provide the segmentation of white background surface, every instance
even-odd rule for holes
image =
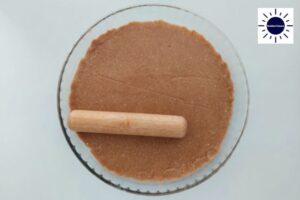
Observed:
[[[157,197],[140,196],[123,192],[105,184],[88,172],[72,153],[63,135],[59,124],[56,107],[56,92],[58,79],[63,62],[72,45],[87,28],[99,19],[116,10],[140,3],[150,3],[145,1],[126,1],[122,0],[106,1],[94,0],[90,1],[58,0],[45,1],[39,0],[16,1],[8,0],[0,0],[0,171],[0,200],[23,199],[27,200],[44,199],[132,199],[157,199]],[[299,24],[300,14],[300,0],[280,0],[266,1],[259,0],[243,1],[239,0],[179,1],[175,0],[162,2],[191,10],[207,18],[221,29],[229,38],[237,49],[244,64],[248,76],[251,96],[249,121],[241,141],[231,158],[219,172],[202,184],[187,191],[158,198],[164,200],[195,199],[224,200],[247,199],[264,200],[268,199],[277,200],[300,200],[300,194],[300,39]],[[258,45],[256,35],[257,7],[293,7],[295,14],[295,45]],[[155,3],[162,3],[159,1],[149,1]]]

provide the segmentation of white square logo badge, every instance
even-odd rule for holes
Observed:
[[[257,30],[258,44],[293,44],[294,40],[294,23],[293,8],[258,8],[258,21]]]

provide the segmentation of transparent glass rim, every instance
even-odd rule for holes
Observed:
[[[136,194],[153,196],[158,195],[164,195],[171,194],[186,190],[196,186],[203,182],[215,174],[227,161],[229,159],[236,148],[243,134],[246,127],[248,121],[249,107],[250,96],[248,82],[247,78],[246,73],[241,60],[235,49],[230,41],[224,33],[215,25],[205,18],[197,14],[185,9],[178,7],[169,5],[159,4],[143,4],[141,5],[137,5],[118,10],[110,14],[99,20],[85,31],[74,44],[65,61],[63,64],[59,78],[57,92],[57,107],[59,120],[63,133],[68,144],[75,155],[85,168],[98,178],[107,184],[121,190]],[[116,184],[112,182],[96,172],[93,168],[91,168],[76,149],[67,133],[66,127],[63,122],[63,118],[61,109],[60,105],[61,99],[60,95],[61,91],[61,84],[63,80],[63,76],[69,60],[73,52],[83,38],[96,26],[110,17],[111,17],[121,12],[142,7],[162,7],[176,9],[193,15],[204,20],[218,31],[227,41],[231,46],[236,56],[240,63],[240,65],[245,81],[247,95],[246,112],[244,121],[242,129],[240,134],[236,142],[231,151],[228,155],[223,161],[217,168],[213,169],[211,173],[202,179],[186,186],[182,188],[178,188],[174,190],[170,191],[162,192],[158,191],[153,193],[153,192],[146,191],[146,192],[123,187],[119,184]]]

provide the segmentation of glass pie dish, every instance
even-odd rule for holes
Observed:
[[[234,48],[225,35],[217,28],[205,19],[189,11],[175,7],[163,5],[141,5],[123,9],[115,12],[103,18],[90,27],[78,40],[73,47],[64,64],[59,80],[57,98],[57,102],[59,117],[63,132],[73,152],[85,167],[93,174],[106,183],[120,189],[135,193],[153,195],[168,194],[184,190],[192,187],[202,182],[211,176],[223,166],[230,156],[237,145],[241,137],[247,121],[249,98],[248,86],[245,72],[241,62]],[[82,142],[77,134],[67,126],[67,120],[70,111],[69,104],[69,98],[71,90],[71,84],[79,63],[89,47],[92,40],[107,31],[135,21],[141,22],[146,21],[155,21],[161,20],[193,30],[203,35],[213,46],[227,64],[232,78],[234,90],[234,99],[232,116],[229,125],[228,129],[220,149],[217,155],[203,167],[200,168],[190,175],[174,180],[151,182],[142,181],[117,175],[111,172],[101,165],[94,157],[87,146]]]

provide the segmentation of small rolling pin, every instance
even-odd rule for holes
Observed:
[[[130,135],[147,136],[164,137],[177,138],[181,138],[185,136],[187,127],[187,123],[185,118],[181,116],[169,115],[151,114],[137,113],[115,112],[96,111],[80,110],[74,110],[70,112],[68,120],[68,124],[70,128],[78,132],[100,133],[111,134]]]

